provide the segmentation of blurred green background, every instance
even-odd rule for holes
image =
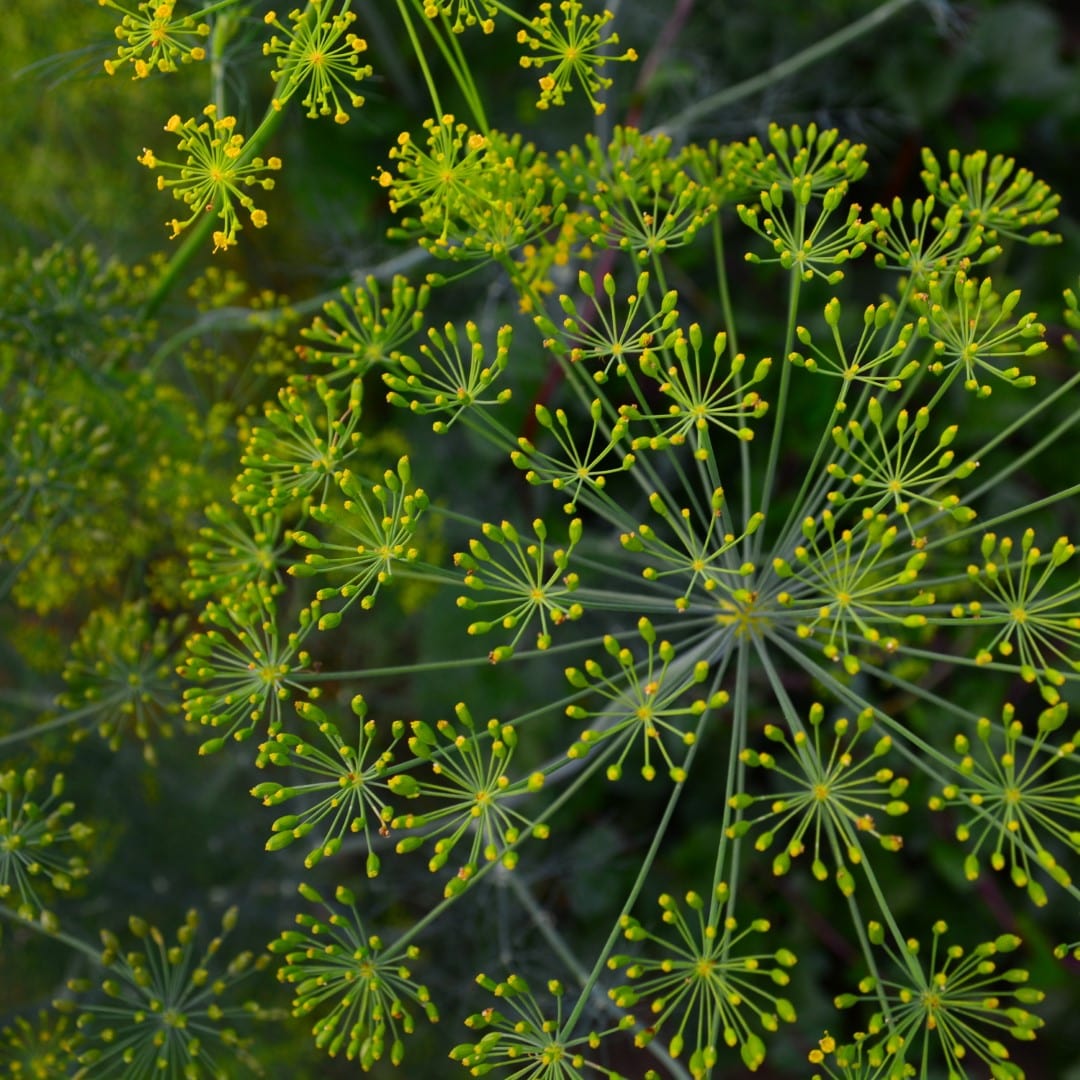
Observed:
[[[1080,6],[1071,0],[971,0],[962,4],[928,0],[842,52],[676,132],[678,138],[734,140],[763,133],[769,122],[832,125],[872,148],[863,202],[919,194],[920,146],[1009,154],[1061,192],[1065,245],[1022,251],[1011,265],[1030,309],[1037,309],[1060,339],[1060,289],[1076,282],[1080,208]],[[36,253],[57,242],[140,263],[171,247],[164,222],[174,209],[136,158],[144,147],[171,150],[163,125],[171,114],[191,115],[206,101],[207,77],[197,64],[165,79],[107,78],[101,64],[113,51],[115,14],[92,0],[12,0],[0,11],[0,53],[5,90],[0,135],[0,264],[10,264],[21,247]],[[73,747],[58,741],[48,752],[69,775],[72,796],[99,829],[95,876],[76,902],[75,921],[111,925],[137,910],[171,929],[188,906],[242,904],[241,944],[257,949],[292,919],[295,883],[285,861],[261,852],[269,821],[245,792],[260,777],[237,755],[199,761],[189,740],[179,739],[149,771],[133,747],[114,754],[92,739]],[[356,5],[376,77],[364,86],[369,102],[344,128],[289,114],[270,149],[286,161],[277,190],[265,201],[271,227],[246,231],[236,251],[199,260],[235,270],[253,289],[270,288],[298,302],[327,291],[399,252],[384,237],[391,218],[373,176],[399,131],[416,128],[430,110],[418,69],[388,5]],[[676,9],[686,14],[680,33],[647,86],[638,84],[640,69],[624,64],[600,132],[632,115],[643,128],[666,123],[702,99],[764,71],[876,7],[865,0],[655,3],[650,0],[623,0],[617,7],[619,35],[645,58]],[[632,786],[613,804],[579,807],[569,840],[535,871],[534,890],[587,941],[597,894],[623,888],[619,860],[598,879],[589,854],[596,843],[618,852],[637,839]],[[451,1001],[486,955],[512,953],[546,969],[542,943],[510,918],[493,942],[484,913],[465,899],[457,939],[433,947],[422,977]],[[63,948],[27,936],[4,944],[0,1026],[15,1012],[46,1006],[66,965]],[[476,81],[491,89],[492,122],[507,128],[537,126],[532,89],[494,42],[473,38]],[[229,88],[242,131],[261,115],[272,89],[259,48],[263,4],[252,4],[248,24],[231,46]],[[315,1057],[302,1023],[279,1029],[280,1047],[263,1057],[280,1077],[354,1076],[356,1067]],[[715,827],[689,802],[667,862],[674,876],[710,857]],[[918,859],[949,869],[945,834],[910,852],[891,886],[898,911],[919,906]],[[403,875],[374,883],[370,900],[389,927],[414,917]],[[577,104],[543,117],[543,140],[551,148],[577,141],[595,119]],[[422,1042],[409,1048],[410,1077],[451,1075],[442,1058],[428,1069]],[[1054,1064],[1028,1062],[1031,1080],[1062,1078],[1071,1056],[1061,1047]],[[802,1044],[770,1057],[771,1075],[781,1077],[806,1058]],[[166,327],[192,318],[189,302],[177,291],[161,315]],[[405,633],[379,638],[388,655],[415,647]],[[46,652],[64,631],[62,619],[40,629]],[[1061,970],[1049,967],[1032,977],[1062,991]],[[816,1020],[813,1002],[801,1004],[801,1030],[811,1030]],[[759,898],[763,909],[793,901],[782,893]],[[36,630],[29,621],[21,628],[20,652]],[[1069,995],[1058,992],[1051,1009],[1067,1011]],[[242,335],[222,347],[254,348]],[[824,931],[808,919],[807,943]],[[633,875],[633,856],[628,853],[621,872]],[[1045,932],[1033,924],[1023,928],[1038,939]]]

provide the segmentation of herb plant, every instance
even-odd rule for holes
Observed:
[[[644,125],[610,122],[638,65],[654,72],[669,59],[666,38],[633,43],[617,14],[572,0],[527,6],[488,0],[396,0],[371,25],[398,18],[430,106],[365,170],[392,217],[388,239],[410,255],[297,304],[218,265],[275,229],[290,161],[274,140],[287,113],[345,127],[378,108],[379,50],[366,38],[364,4],[314,0],[286,14],[236,0],[200,5],[102,0],[119,42],[103,69],[138,83],[207,68],[209,103],[172,116],[136,160],[154,175],[170,253],[134,267],[58,246],[5,268],[0,576],[12,673],[0,686],[0,904],[6,950],[37,942],[57,978],[18,1002],[0,1056],[10,1075],[231,1076],[272,1067],[259,1045],[294,1016],[309,1035],[296,1059],[342,1058],[383,1075],[711,1078],[753,1071],[824,1078],[1023,1077],[1028,1043],[1068,1024],[1047,997],[1080,956],[1075,862],[1080,845],[1080,777],[1070,713],[1080,676],[1080,594],[1075,543],[1076,293],[1040,315],[1009,279],[1009,255],[1058,244],[1059,196],[1014,158],[973,150],[922,150],[919,192],[867,200],[868,147],[823,124],[790,122],[729,143],[694,137],[692,126],[761,84],[834,53],[915,4],[891,0],[755,81]],[[75,822],[64,784],[92,745],[97,735],[136,771],[215,776],[251,795],[244,817],[269,852],[252,883],[285,882],[293,921],[224,962],[217,952],[246,916],[231,905],[211,938],[191,910],[172,939],[143,912],[92,941],[83,930],[108,821]],[[476,55],[513,49],[534,98],[501,128]],[[246,62],[258,67],[266,112],[247,123],[229,101]],[[487,927],[465,986],[450,947],[477,920]],[[597,882],[587,905],[565,900],[584,864],[558,860],[578,843]],[[595,125],[564,143],[545,124],[559,107]],[[179,304],[181,277],[204,253],[213,257]]]

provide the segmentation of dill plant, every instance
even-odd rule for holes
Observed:
[[[617,124],[548,150],[491,126],[467,52],[500,33],[516,45],[540,115],[584,97],[591,117],[604,115],[618,66],[634,63],[609,13],[577,3],[396,2],[432,111],[399,136],[371,177],[397,219],[389,231],[435,267],[417,278],[368,276],[309,307],[294,351],[282,347],[295,307],[253,302],[243,316],[263,335],[256,379],[223,369],[176,333],[152,357],[179,350],[203,413],[161,391],[143,413],[171,420],[179,439],[151,444],[160,466],[200,427],[238,437],[231,485],[218,455],[189,466],[171,526],[188,563],[181,581],[161,570],[154,622],[144,599],[88,615],[63,674],[69,685],[48,725],[146,744],[182,725],[205,755],[245,754],[261,772],[250,793],[268,809],[266,849],[288,858],[306,903],[258,961],[245,952],[209,983],[218,937],[196,962],[194,913],[171,945],[142,917],[128,923],[147,951],[123,953],[110,930],[95,951],[43,908],[31,878],[45,872],[60,893],[93,869],[50,848],[87,839],[87,827],[44,833],[30,773],[4,772],[10,812],[0,823],[5,919],[67,944],[99,973],[60,1011],[81,1011],[76,1031],[23,1020],[5,1032],[12,1062],[36,1041],[89,1075],[218,1075],[222,1054],[254,1070],[259,1048],[233,1022],[277,1017],[254,1000],[223,1008],[215,999],[273,961],[319,1051],[377,1068],[529,1078],[714,1077],[767,1062],[814,1077],[1023,1077],[1016,1048],[1041,1032],[1044,989],[1011,959],[1023,937],[981,915],[946,945],[946,914],[1010,881],[1027,923],[1046,911],[1059,961],[1076,954],[1080,784],[1069,712],[1080,671],[1076,545],[1056,528],[1079,489],[1074,479],[1029,496],[1018,480],[1067,445],[1078,374],[1049,366],[1045,324],[1007,279],[1007,248],[1055,244],[1059,197],[1010,157],[923,150],[920,196],[863,206],[868,148],[827,127],[771,124],[764,135],[724,144],[673,138],[690,120],[671,115],[653,132]],[[289,161],[268,153],[280,118],[294,100],[309,118],[347,124],[379,66],[349,0],[261,14],[272,99],[247,136],[224,104],[223,55],[241,5],[224,1],[181,14],[173,4],[101,2],[123,13],[106,71],[150,79],[210,60],[216,94],[200,116],[164,122],[178,149],[138,155],[189,216],[169,222],[178,254],[129,280],[111,270],[144,333],[200,244],[221,253],[273,222],[247,190],[270,192]],[[109,510],[100,488],[63,469],[67,448],[33,408],[11,421],[2,551],[16,603],[45,612],[69,598],[40,589],[50,560],[74,557],[56,538]],[[410,1063],[409,1037],[448,1014],[427,957],[498,894],[548,950],[537,970],[484,972],[447,1060]],[[530,875],[605,801],[633,808],[634,873],[613,875],[588,934],[552,916]],[[97,590],[169,546],[149,527],[115,551]],[[96,396],[63,424],[104,460],[112,432]],[[211,270],[191,291],[213,326],[228,327],[234,286]],[[805,911],[829,911],[840,959],[805,964]],[[787,66],[823,57],[909,5],[894,0]],[[364,663],[388,607],[411,662]],[[376,884],[408,881],[411,919],[380,926]],[[689,871],[667,854],[685,838],[684,806],[710,839]],[[125,476],[159,481],[142,510],[170,503],[162,469],[142,472],[139,442],[126,445]],[[935,819],[953,831],[952,876],[925,864]],[[9,392],[35,402],[39,379],[5,353]],[[929,896],[903,898],[898,885],[916,865]],[[123,357],[110,358],[120,383],[143,388]],[[369,402],[382,398],[392,431],[369,422]],[[1062,319],[1077,329],[1077,296],[1068,290]],[[205,515],[182,514],[201,489]],[[399,703],[382,688],[407,678]],[[0,750],[34,732],[0,735]]]

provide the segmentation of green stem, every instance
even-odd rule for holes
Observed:
[[[613,743],[609,748],[595,755],[578,777],[574,779],[560,795],[549,804],[533,823],[534,827],[545,823],[555,815],[562,806],[576,795],[579,789],[603,767],[605,761],[617,747]],[[446,897],[424,915],[411,924],[393,944],[395,955],[399,952],[403,953],[406,947],[428,926],[439,919],[464,892]],[[472,892],[479,881],[502,865],[498,860],[482,865],[471,878],[467,892]],[[527,840],[532,839],[532,829],[523,829],[517,840],[505,847],[505,854],[515,851]]]
[[[428,90],[436,117],[441,117],[444,113],[432,73],[428,64],[408,10],[407,0],[396,0],[398,10],[404,24]]]
[[[497,11],[516,21],[524,28],[535,33],[535,28],[531,19],[527,16],[522,14],[510,6],[497,0],[494,0],[494,5]]]
[[[873,893],[883,921],[887,924],[894,941],[912,980],[917,983],[922,981],[922,973],[916,961],[908,950],[906,940],[892,913],[882,889],[867,859],[863,857],[859,864]],[[881,991],[881,981],[875,974],[875,980],[883,1009],[891,1024],[895,1023],[892,1017],[886,1001]],[[866,955],[873,972],[873,961],[867,948]]]
[[[202,249],[216,222],[216,214],[213,210],[204,214],[201,220],[188,231],[183,242],[170,259],[163,269],[150,296],[147,300],[142,313],[144,319],[152,318],[156,313],[198,250]]]
[[[894,740],[894,748],[919,769],[943,786],[948,782],[945,776],[935,771],[930,762],[951,771],[954,763],[939,750],[918,736],[909,728],[875,706],[849,687],[840,682],[824,667],[816,662],[780,635],[772,635],[771,643],[790,658],[793,663],[830,690],[839,700],[848,702],[857,713],[870,707],[877,722]],[[916,686],[892,674],[864,662],[863,670],[896,686],[911,690],[921,697],[939,702],[946,708],[956,708],[930,692],[922,693]],[[761,650],[762,661],[772,663],[766,650]],[[930,654],[936,659],[940,659],[940,654]],[[773,671],[774,679],[779,676]],[[907,744],[917,748],[912,750]]]
[[[728,346],[732,356],[739,354],[738,335],[734,310],[731,299],[729,278],[727,272],[721,220],[721,213],[716,213],[713,218],[711,227],[719,296],[723,318],[723,326],[728,338]],[[749,443],[739,440],[742,516],[743,522],[749,521],[752,512],[752,473],[750,448]],[[741,390],[742,380],[739,375],[737,383]]]
[[[289,304],[287,310],[231,306],[205,312],[164,341],[155,351],[147,362],[147,369],[153,371],[190,340],[216,333],[272,330],[280,321],[310,314],[321,310],[328,301],[340,299],[342,286],[338,284],[303,300]],[[420,264],[431,260],[431,256],[420,247],[394,256],[371,267],[350,271],[345,287],[363,287],[369,275],[380,281],[387,281],[397,274],[410,271]]]
[[[664,838],[685,785],[680,783],[674,786],[649,848],[645,854],[642,864],[621,910],[587,980],[580,996],[568,1018],[564,1022],[559,1034],[559,1038],[566,1038],[573,1030],[585,1007],[613,949],[622,931],[621,924],[622,917],[631,911],[646,881]],[[699,738],[690,748],[684,762],[685,772],[690,773],[693,759],[702,743]]]
[[[786,553],[796,537],[800,535],[802,521],[805,517],[817,514],[824,505],[823,501],[828,489],[835,483],[826,471],[819,468],[823,459],[833,448],[832,430],[842,413],[842,398],[838,398],[828,421],[824,426],[810,464],[806,467],[803,482],[792,504],[793,509],[782,531],[778,534],[774,546],[774,551]]]
[[[243,0],[218,0],[220,1],[203,8],[199,12],[199,17],[203,18],[208,15],[213,14],[221,10],[227,10],[240,4]]]
[[[992,518],[980,520],[978,530],[974,529],[966,530],[971,532],[986,531],[998,525],[1012,520],[1021,514],[1029,514],[1034,511],[1073,499],[1080,494],[1080,483],[1072,485],[1068,488],[1036,500],[1025,503],[1021,508],[1000,514]]]
[[[852,923],[860,944],[860,948],[870,973],[874,980],[875,990],[884,1017],[888,1020],[890,1027],[894,1026],[894,1022],[888,1001],[884,994],[882,983],[875,956],[865,928],[855,895],[851,893],[846,898],[852,919]]]
[[[1080,493],[1080,482],[1065,489],[1039,499],[1027,502],[1022,506],[1006,511],[991,518],[976,518],[973,524],[963,527],[950,534],[938,536],[928,544],[925,550],[947,549],[961,540],[982,535],[998,526],[1013,520],[1021,515],[1029,515],[1034,512],[1072,499]],[[982,485],[967,497],[980,494],[1000,482],[1002,476],[996,476],[993,482]],[[964,580],[961,576],[950,577],[939,579],[945,584],[950,584],[954,581]],[[943,517],[944,512],[927,519],[923,524],[928,525]],[[1007,471],[1011,473],[1014,469],[1010,466]],[[1032,456],[1029,452],[1024,458]]]
[[[749,654],[747,648],[741,648],[736,663],[735,681],[733,689],[734,710],[726,780],[724,791],[725,798],[722,819],[720,823],[720,836],[713,870],[708,923],[715,926],[719,908],[716,891],[724,877],[728,843],[727,829],[731,827],[733,818],[738,819],[742,813],[731,808],[730,801],[743,787],[745,775],[745,765],[739,757],[746,745],[749,722]],[[737,865],[738,844],[734,845],[729,872]],[[733,872],[729,874],[733,880],[737,877]]]
[[[649,134],[670,133],[700,120],[719,110],[785,79],[841,50],[854,41],[870,33],[918,0],[889,0],[861,18],[761,73],[710,96],[684,110],[669,121],[653,129]]]
[[[500,879],[513,893],[553,952],[583,987],[587,984],[588,975],[571,948],[554,927],[549,913],[542,908],[520,877],[512,872],[507,871],[500,874]],[[657,1040],[651,1038],[645,1046],[646,1051],[663,1064],[669,1071],[673,1080],[691,1080],[690,1075],[681,1065],[667,1053]],[[599,1009],[622,1018],[622,1012],[614,1007],[610,999],[594,991],[593,1003]],[[644,1027],[639,1023],[629,1030],[635,1032],[642,1031]]]
[[[20,690],[0,690],[0,702],[12,706],[27,709],[36,712],[47,710],[55,704],[53,695]]]
[[[100,965],[101,959],[99,951],[89,944],[58,929],[50,929],[36,920],[24,918],[4,905],[0,904],[0,917],[5,918],[17,925],[37,932],[62,943],[86,956],[96,964]]]
[[[362,669],[302,671],[304,685],[350,679],[394,677],[429,672],[456,670],[465,667],[491,669],[491,658],[487,654],[449,658],[435,661],[419,662]],[[500,661],[500,667],[542,657],[548,658],[566,653],[579,655],[582,649],[601,646],[604,637],[598,633],[590,637],[552,644],[548,649],[516,650],[511,658]],[[700,633],[707,639],[716,621],[711,613],[708,617],[687,622],[684,614],[668,623],[653,622],[658,633],[676,629],[686,631],[701,627]],[[617,605],[613,603],[605,606],[604,610],[622,610],[641,611],[640,605]],[[670,604],[660,614],[670,614]]]
[[[1023,454],[1011,456],[1008,465],[964,497],[974,500],[1000,483],[1004,477],[1010,475],[1056,442],[1080,417],[1080,411],[1073,409],[1060,423]],[[1057,399],[1073,391],[1080,380],[1079,371],[1053,392],[1024,414],[998,432],[972,456],[977,460],[1011,437],[1014,432],[1025,427],[1030,427],[1034,416],[1045,409]]]
[[[129,699],[129,693],[122,692],[109,698],[93,702],[78,709],[55,718],[0,737],[0,748],[56,730],[98,713],[107,711]]]
[[[780,384],[774,408],[774,422],[767,464],[763,481],[760,511],[767,518],[776,478],[790,386],[792,365],[787,359],[793,349],[802,281],[800,269],[796,268],[791,273],[785,341],[780,362],[782,366]],[[805,208],[799,202],[796,207],[796,217],[794,233],[800,248],[802,243],[805,220]],[[751,562],[757,562],[765,539],[767,526],[757,531]],[[786,528],[781,530],[782,536]]]
[[[210,56],[211,98],[221,116],[226,114],[225,90],[225,79],[226,73],[224,61],[225,45],[234,30],[234,24],[227,15],[216,19],[210,41]]]
[[[887,923],[893,936],[902,949],[904,940],[888,906],[887,901],[867,859],[860,848],[859,868],[863,871],[880,910],[882,919]],[[774,691],[783,692],[779,673],[773,665],[767,650],[763,648],[758,653]],[[863,936],[862,926],[856,905],[849,893],[848,898],[853,910],[853,922],[863,947],[863,952],[872,971],[874,961],[867,942]],[[830,827],[829,836],[833,849],[834,860],[839,867],[845,862],[835,835]],[[783,697],[788,706],[785,711],[789,719],[799,722],[784,692]],[[846,692],[841,695],[865,705],[860,696],[852,692]],[[879,992],[884,1013],[889,1016],[888,1003]],[[875,709],[875,717],[880,721],[885,719],[884,714]],[[851,838],[857,846],[857,839]]]
[[[482,133],[487,135],[490,129],[483,106],[482,98],[474,80],[456,34],[449,30],[445,31],[445,37],[437,32],[433,22],[428,20],[428,27],[471,111],[477,128]],[[444,29],[449,21],[444,17],[443,21]]]

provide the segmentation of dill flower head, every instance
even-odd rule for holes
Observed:
[[[193,117],[183,121],[179,115],[173,115],[163,129],[177,136],[179,150],[185,157],[180,163],[160,159],[151,149],[145,149],[138,159],[139,163],[158,172],[157,185],[159,190],[167,190],[191,212],[185,220],[175,218],[168,222],[174,239],[206,213],[216,213],[222,226],[213,233],[214,251],[224,250],[236,243],[236,235],[242,228],[236,206],[246,211],[253,226],[259,229],[267,224],[266,212],[256,207],[249,190],[253,187],[271,191],[275,181],[269,174],[281,169],[281,160],[276,157],[264,158],[250,155],[244,149],[244,136],[235,130],[235,116],[218,116],[217,106],[209,105],[203,109],[204,120]]]
[[[366,99],[357,90],[357,83],[372,74],[372,66],[360,64],[360,57],[367,49],[367,42],[349,29],[356,18],[355,12],[349,10],[349,0],[344,0],[338,13],[331,12],[332,0],[315,0],[304,9],[297,9],[288,14],[288,23],[283,23],[273,10],[264,15],[264,22],[278,31],[263,46],[263,55],[275,57],[275,65],[271,75],[278,88],[272,106],[279,111],[292,96],[302,92],[301,103],[308,117],[331,116],[337,124],[346,124],[351,116],[345,107],[360,108]]]
[[[207,54],[204,44],[210,33],[210,25],[203,20],[206,10],[180,14],[175,13],[175,0],[142,0],[133,7],[115,0],[98,0],[99,5],[121,12],[121,20],[115,28],[115,35],[120,41],[116,59],[105,60],[106,73],[113,75],[126,64],[130,64],[133,79],[145,78],[156,72],[165,73],[178,71],[178,65],[204,60]]]
[[[540,14],[531,19],[528,28],[517,31],[517,41],[529,50],[519,58],[522,68],[544,71],[539,78],[540,94],[536,107],[543,109],[564,104],[566,95],[575,85],[579,86],[598,115],[604,112],[606,106],[599,96],[612,85],[613,79],[598,72],[607,61],[635,61],[638,53],[631,48],[615,56],[609,50],[620,43],[618,34],[604,30],[614,16],[608,10],[586,15],[579,0],[561,0],[556,7],[550,2],[540,3]]]

